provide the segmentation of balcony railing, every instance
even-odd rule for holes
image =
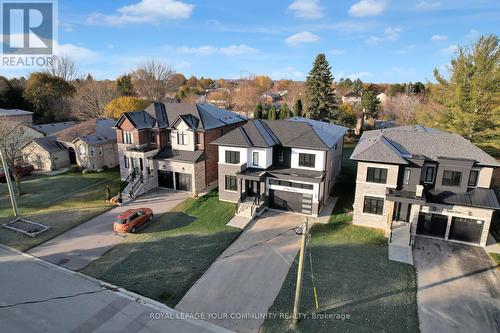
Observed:
[[[148,144],[136,145],[132,145],[127,147],[126,149],[127,151],[136,152],[147,152],[159,149],[159,147],[157,144],[151,143],[146,143]]]

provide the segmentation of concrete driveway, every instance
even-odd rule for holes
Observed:
[[[237,240],[228,248],[221,255],[187,293],[177,305],[176,309],[183,312],[200,314],[210,317],[208,320],[220,326],[239,332],[257,332],[265,319],[238,319],[242,315],[264,315],[273,303],[281,287],[291,265],[299,249],[300,238],[295,233],[295,227],[302,223],[304,217],[282,212],[267,212],[259,218],[250,223]]]
[[[157,332],[184,332],[188,333],[207,332],[223,332],[228,331],[202,321],[182,318],[178,312],[163,305],[144,298],[137,300],[138,295],[106,287],[99,281],[85,277],[79,274],[1,246],[0,248],[0,331],[5,332],[140,332],[148,333]]]
[[[418,237],[414,249],[414,261],[417,272],[417,282],[418,286],[417,295],[418,311],[421,331],[425,333],[438,332],[442,333],[453,332],[500,332],[500,268],[490,258],[482,248]]]
[[[74,270],[79,270],[98,258],[107,251],[123,240],[126,235],[118,235],[113,232],[112,227],[112,222],[116,216],[130,208],[135,208],[146,207],[152,209],[155,216],[167,212],[191,195],[187,192],[178,192],[158,189],[123,205],[113,209],[78,226],[28,251],[31,254],[55,264]]]

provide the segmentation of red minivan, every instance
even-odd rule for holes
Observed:
[[[141,208],[137,209],[130,209],[121,214],[114,220],[113,225],[113,231],[120,233],[127,233],[129,232],[134,233],[142,226],[149,221],[153,220],[153,213],[151,209],[147,208]]]

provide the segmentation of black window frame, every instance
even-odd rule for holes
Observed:
[[[177,144],[180,145],[187,145],[186,141],[187,135],[187,133],[186,132],[182,132],[178,131],[177,134]]]
[[[387,178],[388,170],[387,168],[369,167],[367,169],[366,182],[382,184],[386,184],[387,182]]]
[[[442,183],[441,181],[442,186],[457,187],[461,186],[462,176],[462,172],[458,171],[450,170],[444,170],[443,172]],[[446,177],[447,173],[451,177]],[[458,174],[458,178],[456,177]]]
[[[411,169],[404,169],[403,174],[403,185],[409,185],[411,177]]]
[[[315,168],[315,159],[316,155],[314,154],[303,153],[299,153],[299,159],[298,163],[299,167],[302,167]]]
[[[201,141],[201,133],[195,133],[195,144],[199,145]]]
[[[156,143],[156,136],[154,132],[152,130],[150,133],[150,143]]]
[[[425,183],[432,183],[434,180],[435,173],[436,167],[437,166],[431,165],[427,166],[426,168],[424,180]],[[430,175],[430,181],[429,178],[429,170],[433,170],[432,171]]]
[[[383,215],[384,198],[379,197],[365,196],[364,198],[363,209],[363,213],[365,213],[377,215]]]
[[[471,169],[473,170],[470,170],[468,182],[468,187],[477,187],[478,180],[479,176],[479,170]],[[474,178],[474,182],[472,184],[471,181],[473,173],[475,174]]]
[[[258,166],[259,164],[259,152],[253,152],[252,155],[252,165],[254,166]]]
[[[236,176],[232,175],[225,175],[225,187],[224,187],[226,191],[231,191],[236,192],[237,190],[237,180]]]
[[[225,153],[225,163],[228,164],[239,164],[240,162],[240,152],[238,151],[230,150],[226,150]]]

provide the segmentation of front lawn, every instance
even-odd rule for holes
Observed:
[[[319,304],[319,310],[315,306],[309,252],[306,256],[302,295],[301,311],[308,316],[298,324],[296,332],[418,332],[418,324],[416,294],[416,278],[413,266],[390,261],[387,256],[387,241],[381,232],[373,229],[356,226],[345,223],[332,223],[325,225],[317,225],[313,227],[311,240],[308,249],[312,253],[313,269]],[[271,313],[292,313],[297,272],[298,255],[292,266],[279,294],[269,311]],[[263,332],[277,332],[294,331],[289,327],[290,321],[283,319],[267,319],[263,326]],[[313,315],[338,315],[337,319],[313,319]]]
[[[21,183],[23,195],[17,200],[20,214],[23,218],[50,226],[49,230],[33,238],[0,227],[0,243],[25,251],[58,235],[112,208],[111,204],[106,201],[106,185],[109,185],[113,195],[118,192],[120,182],[119,173],[115,170],[102,171],[104,172],[83,174],[79,173],[68,173],[52,176],[33,176]],[[12,209],[6,184],[0,184],[0,224],[11,221],[14,215]]]
[[[214,260],[227,248],[240,233],[239,229],[226,226],[226,223],[235,215],[235,204],[220,202],[216,190],[197,200],[188,199],[169,212],[162,215],[148,226],[137,234],[131,234],[120,244],[82,270],[83,273],[125,288],[164,303],[170,306],[174,306],[209,267]]]

